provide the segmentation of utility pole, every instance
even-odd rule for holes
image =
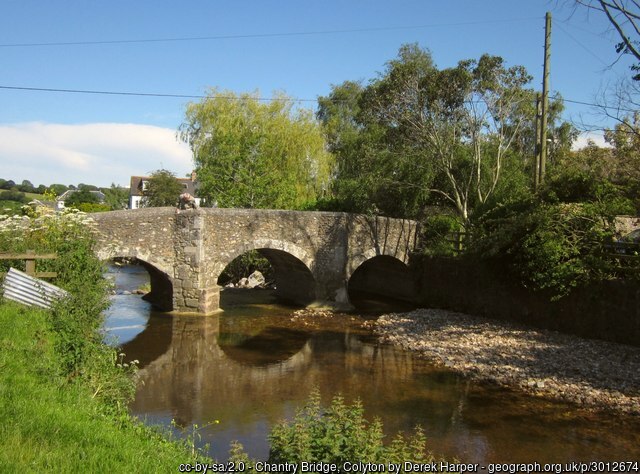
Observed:
[[[548,100],[549,78],[550,54],[551,32],[551,13],[547,12],[545,16],[545,43],[544,50],[545,50],[543,71],[542,110],[540,144],[539,178],[538,181],[540,185],[544,182],[547,154],[547,138],[546,140],[548,121]]]
[[[537,92],[536,97],[535,128],[535,159],[533,169],[534,192],[537,192],[540,184],[540,174],[541,152],[541,127],[542,105],[541,94]]]

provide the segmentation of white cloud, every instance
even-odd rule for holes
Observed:
[[[575,141],[572,145],[572,150],[579,150],[586,147],[590,141],[594,143],[599,147],[604,148],[611,148],[611,145],[605,142],[605,140],[603,132],[582,132]]]
[[[174,172],[180,178],[192,170],[191,153],[187,145],[176,140],[176,130],[147,125],[111,123],[99,123],[71,125],[31,122],[0,125],[0,178],[11,179],[17,182],[28,179],[35,185],[43,184],[48,185],[55,183],[70,184],[86,183],[101,186],[108,186],[113,183],[127,186],[131,175],[143,175],[162,167]]]

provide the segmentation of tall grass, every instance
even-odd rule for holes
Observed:
[[[105,409],[105,402],[89,390],[86,383],[71,383],[60,367],[61,360],[56,348],[58,337],[49,324],[50,315],[43,311],[24,308],[14,304],[3,303],[0,309],[0,472],[176,472],[179,463],[192,461],[193,457],[185,443],[172,442],[163,435],[130,419],[126,412]]]

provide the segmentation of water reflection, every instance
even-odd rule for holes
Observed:
[[[369,416],[381,416],[388,433],[411,430],[418,423],[425,428],[431,450],[469,462],[557,462],[640,458],[640,424],[638,420],[585,413],[563,404],[546,402],[490,386],[475,384],[450,372],[434,367],[410,353],[376,343],[366,331],[360,329],[361,318],[355,315],[343,324],[325,322],[306,326],[291,321],[291,309],[274,305],[244,306],[230,304],[225,312],[213,317],[171,317],[147,312],[145,329],[122,346],[129,358],[141,360],[140,381],[131,412],[168,425],[172,419],[182,426],[220,421],[201,430],[202,441],[212,444],[211,455],[225,460],[230,441],[240,439],[252,456],[264,459],[269,454],[266,439],[270,426],[285,417],[290,417],[305,400],[313,387],[320,388],[324,401],[340,391],[348,400],[361,399]]]

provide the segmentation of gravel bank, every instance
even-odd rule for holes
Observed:
[[[610,410],[640,416],[640,348],[630,346],[580,338],[551,331],[539,330],[519,325],[435,309],[419,309],[408,313],[383,315],[377,321],[368,323],[383,340],[419,352],[435,362],[461,372],[475,379],[494,382],[502,386],[521,389],[533,395],[576,403],[584,407]]]

